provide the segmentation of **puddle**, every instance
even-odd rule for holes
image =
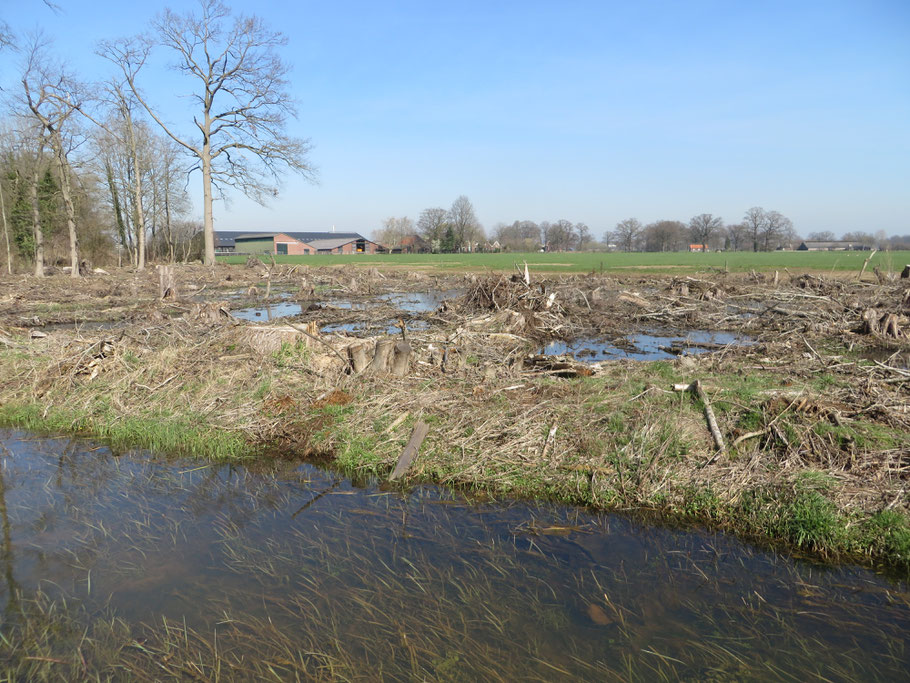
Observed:
[[[301,304],[289,301],[285,301],[262,306],[252,307],[231,311],[231,314],[238,319],[249,321],[266,321],[278,318],[295,316],[300,314],[303,310]]]
[[[435,290],[426,292],[394,292],[360,300],[340,298],[328,298],[317,304],[343,310],[365,311],[386,304],[394,307],[405,313],[421,313],[432,312],[445,300],[458,295],[461,290]],[[234,310],[231,314],[240,319],[255,322],[299,315],[311,302],[298,303],[288,301],[277,303]]]
[[[724,535],[647,526],[619,517],[550,504],[474,502],[458,492],[419,486],[408,492],[386,491],[375,485],[356,486],[349,480],[309,465],[270,461],[249,466],[217,465],[138,452],[115,455],[99,444],[0,431],[0,564],[0,601],[8,625],[27,618],[24,606],[39,587],[56,605],[47,619],[71,613],[84,620],[120,618],[138,632],[142,623],[165,639],[163,620],[177,627],[165,658],[142,660],[136,647],[153,647],[154,638],[133,640],[120,651],[126,666],[148,666],[137,679],[160,679],[162,664],[193,658],[183,647],[223,653],[222,678],[261,678],[271,672],[277,677],[418,680],[905,680],[907,673],[906,635],[910,626],[909,586],[854,567],[823,567],[755,549]],[[82,626],[71,647],[46,630],[52,646],[37,653],[75,652]],[[89,652],[84,677],[95,678],[95,660]]]
[[[344,332],[359,335],[367,336],[383,334],[396,334],[400,333],[400,327],[397,320],[388,320],[380,322],[357,322],[330,324],[320,328],[320,332],[326,334],[331,333]],[[407,330],[425,330],[429,328],[429,323],[421,320],[406,321]]]
[[[405,312],[414,313],[425,313],[435,311],[443,301],[455,298],[463,293],[463,290],[432,290],[427,292],[411,292],[386,294],[379,297],[381,299]]]
[[[695,355],[715,350],[720,346],[735,344],[743,345],[751,343],[750,339],[728,332],[690,331],[683,335],[672,336],[644,333],[630,335],[624,339],[616,342],[590,339],[582,339],[569,342],[553,341],[539,352],[546,355],[558,355],[573,354],[578,361],[595,362],[604,360],[627,359],[642,361],[648,361],[674,358],[678,355]]]

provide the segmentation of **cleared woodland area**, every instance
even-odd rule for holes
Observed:
[[[409,441],[412,461],[400,480],[437,482],[500,494],[541,497],[709,526],[816,556],[881,564],[905,572],[910,566],[910,401],[909,280],[874,271],[821,275],[781,269],[769,272],[624,275],[608,271],[555,275],[518,265],[509,272],[465,272],[262,264],[252,259],[246,266],[179,266],[142,273],[122,271],[79,279],[4,277],[0,297],[0,418],[5,425],[108,437],[116,447],[139,446],[217,458],[309,458],[327,462],[354,475],[388,477]]]

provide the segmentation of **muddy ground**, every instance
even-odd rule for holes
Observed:
[[[152,447],[206,442],[207,434],[230,434],[269,457],[321,457],[355,472],[388,475],[417,423],[428,423],[430,432],[408,477],[524,495],[549,496],[604,508],[649,510],[703,522],[832,557],[862,557],[897,565],[910,563],[908,479],[910,475],[910,288],[907,280],[868,281],[795,273],[616,276],[606,273],[554,276],[533,272],[450,274],[351,268],[217,266],[175,266],[165,288],[157,270],[38,279],[22,276],[0,278],[0,413],[7,423],[66,427],[96,435],[123,436]],[[172,442],[141,425],[171,425]]]

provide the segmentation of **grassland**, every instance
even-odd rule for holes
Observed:
[[[412,254],[277,256],[277,264],[307,264],[315,267],[348,264],[415,269],[437,269],[451,271],[507,271],[513,269],[515,263],[527,262],[531,269],[538,272],[633,272],[637,271],[679,273],[688,273],[718,269],[732,272],[769,271],[789,269],[795,272],[820,272],[859,271],[870,253],[857,251],[841,252],[793,252],[638,253],[501,253],[479,254]],[[877,252],[868,263],[868,272],[877,267],[886,272],[902,269],[904,265],[910,263],[910,251]],[[246,262],[247,255],[219,256],[219,261],[230,264]]]

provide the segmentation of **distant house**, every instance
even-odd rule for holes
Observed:
[[[859,250],[868,250],[872,248],[869,246],[854,242],[842,240],[818,241],[808,240],[802,242],[797,249],[801,251],[836,251]]]
[[[688,244],[688,252],[705,252],[709,251],[708,246],[704,244]]]
[[[257,232],[217,231],[215,235],[215,253],[294,255],[307,255],[324,253],[343,254],[373,254],[384,251],[383,247],[357,233],[311,232]]]
[[[432,245],[425,239],[418,235],[409,235],[402,238],[398,249],[393,249],[393,252],[408,253],[430,253],[432,250]]]

